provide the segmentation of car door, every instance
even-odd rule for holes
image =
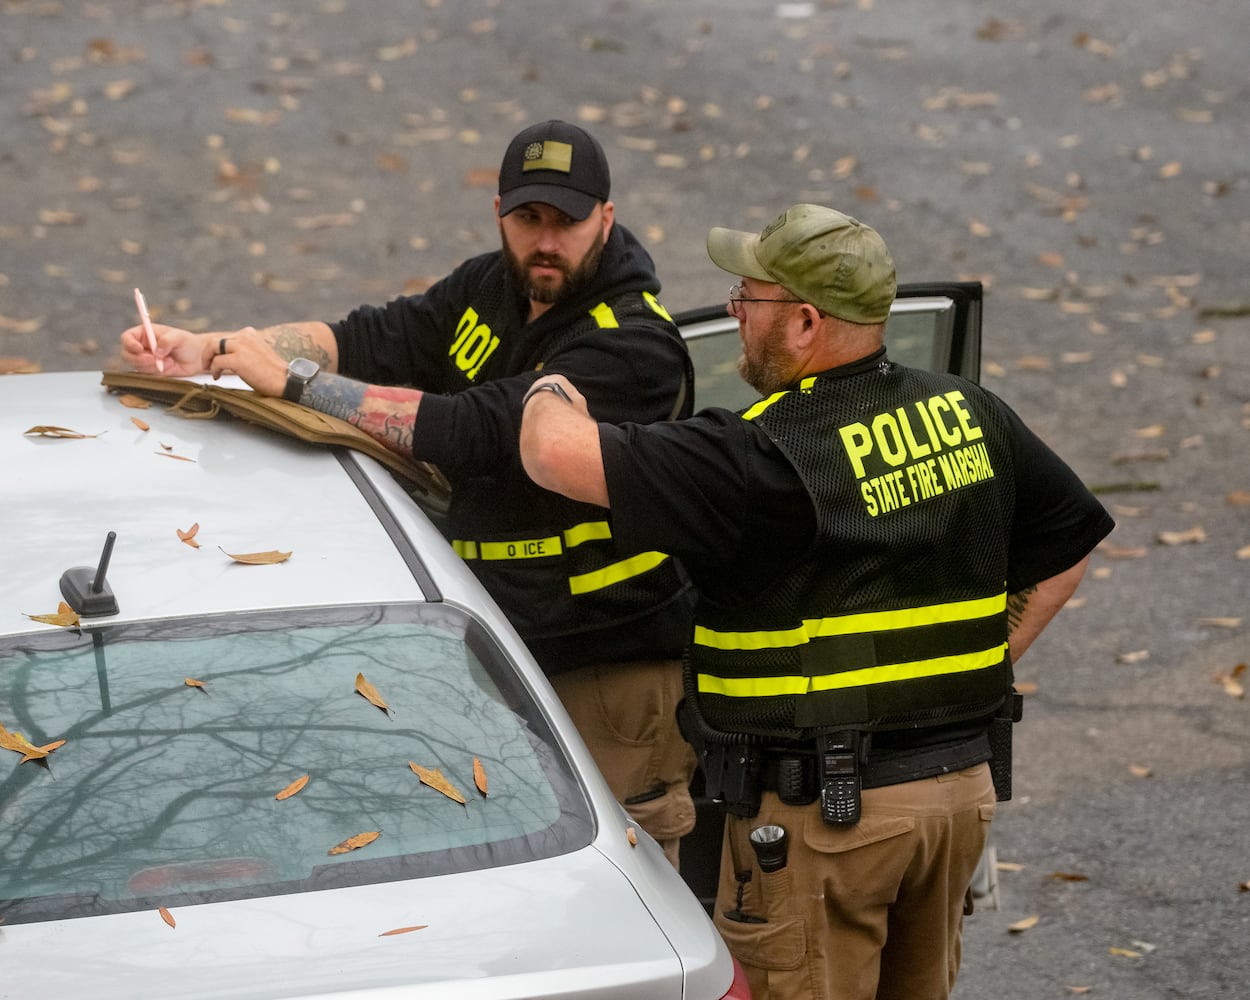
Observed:
[[[885,342],[890,358],[905,365],[956,374],[979,382],[981,347],[982,285],[978,282],[900,284],[886,325]],[[736,364],[741,352],[737,320],[728,314],[724,303],[683,311],[673,316],[689,348],[695,371],[695,410],[713,405],[738,411],[755,401],[759,395],[739,377]],[[681,872],[694,893],[711,912],[715,898],[723,825],[721,808],[703,794],[702,774],[697,772],[692,786],[697,816],[695,829],[681,843]]]

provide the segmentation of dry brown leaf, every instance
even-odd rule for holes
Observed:
[[[1240,627],[1243,620],[1239,617],[1229,617],[1207,616],[1198,618],[1198,623],[1214,627],[1235,629]]]
[[[1246,545],[1235,551],[1234,555],[1236,559],[1241,560],[1250,559],[1250,545]]]
[[[1084,882],[1088,881],[1088,876],[1079,873],[1059,872],[1052,872],[1048,877],[1054,880],[1075,883]]]
[[[1246,664],[1240,664],[1229,674],[1220,674],[1216,675],[1216,681],[1222,685],[1226,694],[1234,698],[1241,699],[1245,698],[1245,688],[1238,679],[1239,675],[1245,671]]]
[[[327,853],[331,855],[338,855],[347,853],[368,845],[377,839],[380,835],[380,830],[361,833],[351,837],[330,849]]]
[[[485,770],[479,758],[475,757],[473,761],[473,770],[475,786],[484,797],[488,795],[488,784]]]
[[[236,554],[227,552],[219,547],[219,549],[231,559],[238,563],[250,565],[265,565],[282,563],[289,559],[292,553],[274,550],[263,552]]]
[[[281,801],[291,797],[301,791],[308,783],[311,775],[305,774],[284,788],[275,795],[275,799]]]
[[[1019,872],[1024,870],[1024,866],[1019,863],[999,861],[994,864],[997,871],[1010,872]]]
[[[1096,548],[1110,559],[1128,559],[1143,558],[1149,553],[1145,547],[1129,547],[1119,546],[1107,543],[1102,543]]]
[[[41,366],[37,363],[25,358],[10,356],[0,356],[0,374],[29,374],[41,371]]]
[[[1134,664],[1148,659],[1150,654],[1148,650],[1137,650],[1135,651],[1121,653],[1116,655],[1116,661],[1125,664]]]
[[[1025,695],[1029,695],[1036,694],[1039,689],[1039,685],[1035,682],[1027,682],[1017,681],[1014,685],[1016,692]]]
[[[424,929],[429,926],[423,924],[397,928],[383,932],[378,937],[394,936],[408,933]]]
[[[1033,355],[1023,356],[1016,361],[1016,369],[1024,371],[1049,371],[1053,368],[1050,359],[1043,356]]]
[[[1230,494],[1226,497],[1226,501],[1229,505],[1240,506],[1250,505],[1250,491],[1244,491],[1238,490]]]
[[[1247,881],[1238,884],[1238,890],[1241,892],[1250,892],[1250,880]]]
[[[1134,764],[1129,766],[1130,773],[1139,778],[1146,778],[1154,776],[1151,767],[1144,765],[1138,765]]]
[[[153,453],[159,456],[195,464],[195,460],[184,456],[174,454],[170,451],[166,450]],[[163,448],[173,447],[172,446],[168,446],[162,445]]]
[[[176,529],[177,534],[181,541],[193,548],[199,549],[200,545],[195,539],[195,535],[198,533],[199,525],[196,521],[189,530]]]
[[[1155,536],[1158,543],[1171,546],[1177,545],[1203,543],[1206,539],[1205,531],[1200,525],[1184,531],[1162,531]]]
[[[46,758],[54,751],[66,743],[64,739],[41,746],[37,746],[32,743],[21,733],[8,731],[4,726],[0,724],[0,748],[7,749],[22,754],[19,764],[32,760]]]
[[[355,682],[355,691],[372,704],[389,714],[389,706],[374,686],[364,678],[363,673],[358,673]]]
[[[456,787],[450,783],[438,768],[428,769],[410,761],[409,765],[411,770],[420,778],[421,782],[438,791],[455,801],[463,805],[467,805],[466,800]]]
[[[64,627],[71,627],[79,625],[80,621],[77,613],[65,602],[60,601],[57,612],[50,614],[34,615],[26,614],[27,618],[41,623]]]
[[[1130,958],[1138,958],[1142,957],[1141,952],[1117,947],[1110,947],[1108,950],[1111,955]]]
[[[626,837],[632,848],[637,846],[637,836],[634,827],[631,826],[626,828]]]
[[[176,921],[168,909],[164,907],[159,907],[158,912],[162,920],[171,928],[176,928]]]
[[[1009,933],[1022,933],[1033,928],[1040,920],[1040,915],[1033,915],[1017,921],[1008,926]]]
[[[135,417],[130,417],[131,421],[139,430],[146,432],[150,430],[150,425],[139,418]]]
[[[143,409],[150,408],[151,404],[149,400],[133,394],[122,394],[117,397],[118,401],[128,408]]]
[[[184,679],[184,685],[190,687],[199,689],[206,692],[206,688],[204,682],[193,678],[188,677]]]
[[[99,437],[99,435],[86,434],[62,427],[53,425],[37,425],[23,432],[25,436],[38,436],[68,439],[82,439]]]

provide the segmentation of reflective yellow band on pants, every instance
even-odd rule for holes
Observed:
[[[721,632],[696,625],[693,638],[694,644],[722,650],[754,650],[794,647],[818,638],[878,632],[974,620],[1002,613],[1006,606],[1006,591],[992,597],[895,611],[872,612],[806,620],[801,625],[790,629],[747,632]]]
[[[744,678],[725,678],[703,673],[697,674],[697,688],[700,693],[740,697],[763,697],[806,694],[812,692],[893,682],[964,672],[996,666],[1006,655],[1008,646],[1005,642],[988,649],[971,653],[900,663],[879,665],[813,677],[796,675]]]

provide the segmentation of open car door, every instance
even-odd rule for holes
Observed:
[[[957,374],[979,382],[981,337],[982,287],[980,282],[900,284],[886,325],[885,342],[890,359],[909,366]],[[738,376],[737,361],[742,352],[737,322],[722,304],[680,312],[673,317],[687,343],[695,369],[695,410],[715,405],[737,411],[753,403],[759,395]],[[715,899],[723,828],[721,807],[704,796],[702,774],[697,772],[692,786],[697,816],[695,829],[681,843],[681,870],[686,882],[711,913]],[[974,895],[991,897],[989,908],[996,908],[992,845],[988,845],[973,883]]]

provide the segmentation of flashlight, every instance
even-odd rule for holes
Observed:
[[[788,837],[784,828],[773,823],[755,828],[749,833],[749,841],[756,855],[761,871],[765,873],[775,872],[785,867],[787,860]]]

